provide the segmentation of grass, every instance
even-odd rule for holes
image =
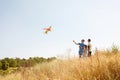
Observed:
[[[11,74],[3,76],[0,76],[0,80],[120,80],[120,52],[119,52],[115,54],[105,51],[102,51],[97,53],[93,56],[88,58],[75,59],[63,60],[55,60],[51,62],[41,63],[43,64],[38,64],[34,67],[30,68],[22,68],[21,71],[15,72]]]

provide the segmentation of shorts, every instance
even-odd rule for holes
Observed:
[[[83,55],[83,51],[79,51],[79,55]]]
[[[90,57],[92,52],[90,50],[88,53],[88,57]]]

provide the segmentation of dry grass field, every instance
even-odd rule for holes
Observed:
[[[41,63],[43,64],[38,64],[35,66],[31,68],[22,68],[21,71],[17,71],[14,73],[2,76],[0,76],[0,80],[120,80],[120,53],[111,53],[107,51],[102,51],[97,53],[91,57],[87,58],[76,59],[62,60],[55,60],[51,62]]]

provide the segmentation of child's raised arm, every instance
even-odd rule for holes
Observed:
[[[73,39],[73,42],[77,45],[79,44],[77,43],[76,43]]]

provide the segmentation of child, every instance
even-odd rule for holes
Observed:
[[[83,57],[87,57],[87,45],[84,45],[84,52]]]
[[[84,52],[84,41],[86,40],[82,39],[81,42],[82,43],[76,43],[73,39],[73,42],[77,45],[79,45],[79,58],[81,58]]]

